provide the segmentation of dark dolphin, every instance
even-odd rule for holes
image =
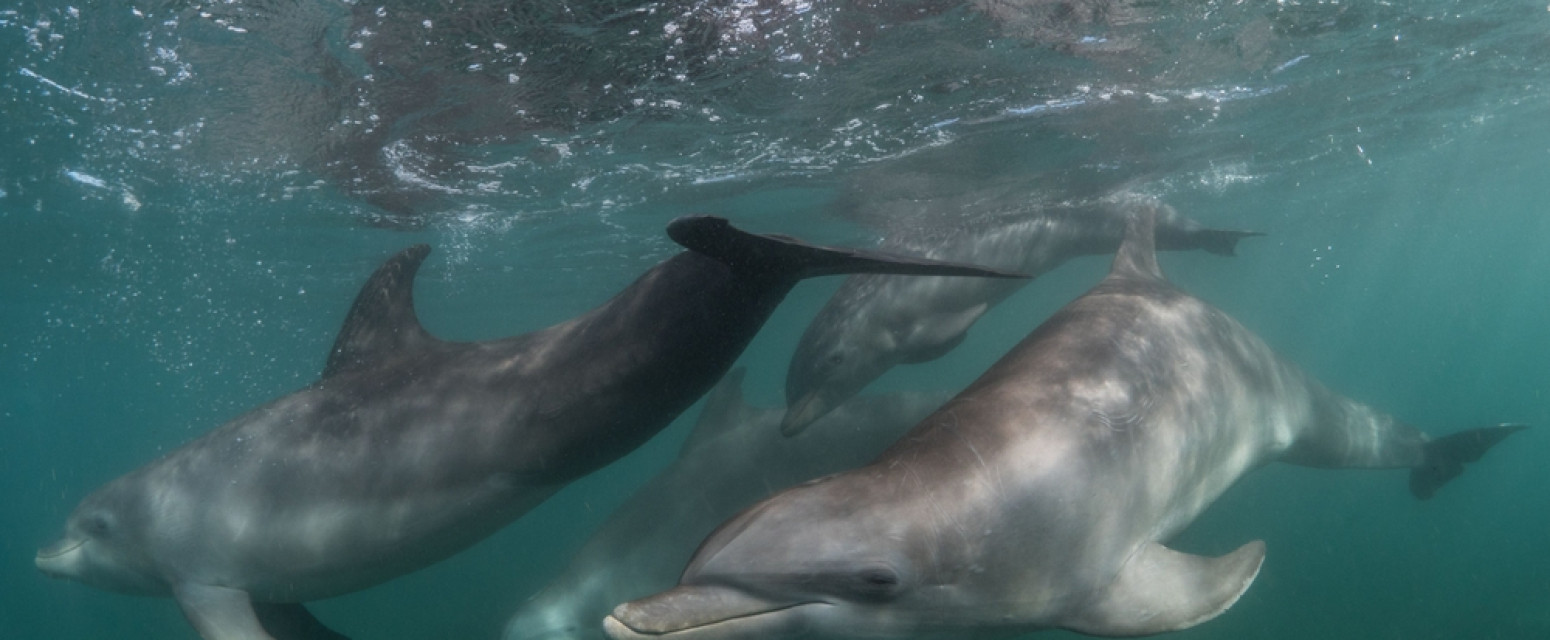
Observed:
[[[251,411],[87,496],[72,514],[62,540],[38,552],[35,563],[43,572],[113,590],[174,597],[200,635],[208,640],[336,638],[298,603],[362,589],[443,559],[498,530],[569,482],[625,454],[666,426],[725,373],[787,293],[803,277],[874,270],[928,274],[1007,275],[969,267],[812,246],[787,237],[747,234],[714,217],[681,217],[667,228],[671,238],[690,249],[657,265],[600,307],[547,329],[486,343],[437,340],[419,325],[412,301],[412,279],[430,248],[416,245],[391,258],[365,283],[341,330],[319,382]]]
[[[1189,555],[1162,546],[1244,474],[1272,460],[1321,467],[1409,468],[1413,493],[1425,498],[1520,425],[1501,425],[1433,439],[1383,413],[1333,393],[1272,353],[1262,341],[1230,317],[1164,281],[1155,261],[1151,214],[1134,222],[1106,280],[1052,316],[976,381],[869,465],[783,492],[747,509],[707,538],[674,589],[618,606],[603,624],[615,640],[708,640],[790,638],[997,638],[1057,627],[1097,636],[1137,636],[1187,628],[1211,619],[1230,607],[1256,578],[1265,546],[1256,540],[1218,559]]]
[[[870,274],[848,277],[806,329],[790,361],[786,381],[788,413],[782,425],[783,433],[793,435],[897,365],[925,362],[941,357],[963,341],[969,329],[987,310],[1023,286],[1028,281],[970,281],[941,278],[902,278]],[[890,237],[884,245],[889,251],[946,260],[966,261],[1025,272],[1036,277],[1078,256],[1112,252],[1119,247],[1129,212],[1137,206],[1159,206],[1148,198],[1124,195],[1093,206],[1048,206],[1013,218],[927,236]],[[1218,255],[1233,256],[1237,240],[1260,233],[1208,228],[1162,204],[1156,241],[1160,248],[1176,250],[1200,249]]]

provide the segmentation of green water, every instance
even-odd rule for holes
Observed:
[[[415,241],[435,246],[415,293],[426,327],[443,338],[484,339],[535,330],[589,309],[675,249],[660,229],[682,212],[719,212],[750,228],[836,243],[869,244],[922,194],[1011,193],[1046,200],[1083,199],[1121,188],[1152,194],[1211,226],[1264,230],[1232,259],[1170,253],[1162,265],[1176,283],[1226,310],[1329,386],[1435,433],[1508,420],[1550,426],[1550,215],[1550,14],[1543,2],[1080,3],[1030,11],[1016,3],[773,3],[762,13],[732,2],[469,5],[315,3],[13,3],[0,12],[0,381],[0,638],[195,638],[171,600],[126,597],[40,576],[31,561],[86,492],[255,405],[313,381],[355,290],[383,257]],[[1550,438],[1533,430],[1510,439],[1429,503],[1409,498],[1402,473],[1270,467],[1247,477],[1185,533],[1179,547],[1216,554],[1261,537],[1270,553],[1257,582],[1228,613],[1177,638],[1521,639],[1550,637]],[[630,457],[579,482],[486,542],[439,565],[359,593],[311,605],[321,619],[354,638],[489,638],[633,488],[670,459],[688,424],[684,419]],[[1098,280],[1107,263],[1091,257],[1058,268],[994,309],[947,358],[890,372],[878,389],[964,385],[1052,311]],[[775,405],[795,340],[839,282],[829,278],[800,285],[745,354],[751,398]],[[925,216],[952,225],[966,212],[943,208]]]

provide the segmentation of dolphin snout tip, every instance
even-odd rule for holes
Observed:
[[[44,556],[41,551],[35,556],[34,563],[37,570],[47,577],[56,579],[63,578],[63,574],[55,561],[55,557]]]
[[[807,394],[800,398],[796,402],[789,405],[781,421],[780,430],[782,435],[789,438],[796,436],[804,431],[821,417],[828,412],[827,403],[818,394]]]
[[[82,539],[63,538],[45,547],[38,549],[35,555],[34,562],[36,568],[47,576],[53,578],[64,578],[68,576],[68,565],[71,554],[85,544],[86,540]]]
[[[603,619],[603,629],[606,635],[613,640],[637,640],[649,637],[648,635],[637,632],[626,625],[614,615],[610,614]]]

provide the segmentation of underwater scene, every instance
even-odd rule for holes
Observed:
[[[1550,133],[1550,6],[1543,0],[524,0],[0,2],[0,518],[0,638],[132,640],[962,638],[1151,636],[1198,640],[1550,639]]]

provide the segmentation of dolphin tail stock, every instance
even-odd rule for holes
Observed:
[[[668,236],[686,248],[724,263],[736,271],[759,276],[797,280],[816,276],[858,273],[886,273],[891,274],[1012,278],[1029,278],[1023,274],[958,263],[937,261],[862,250],[813,245],[792,237],[778,234],[754,234],[735,228],[723,217],[692,215],[674,219],[667,228]]]
[[[1433,496],[1437,490],[1463,472],[1465,464],[1477,461],[1491,448],[1508,436],[1527,427],[1523,424],[1501,424],[1494,426],[1465,430],[1430,440],[1423,444],[1423,462],[1411,469],[1409,485],[1412,493],[1416,498],[1424,500]]]

